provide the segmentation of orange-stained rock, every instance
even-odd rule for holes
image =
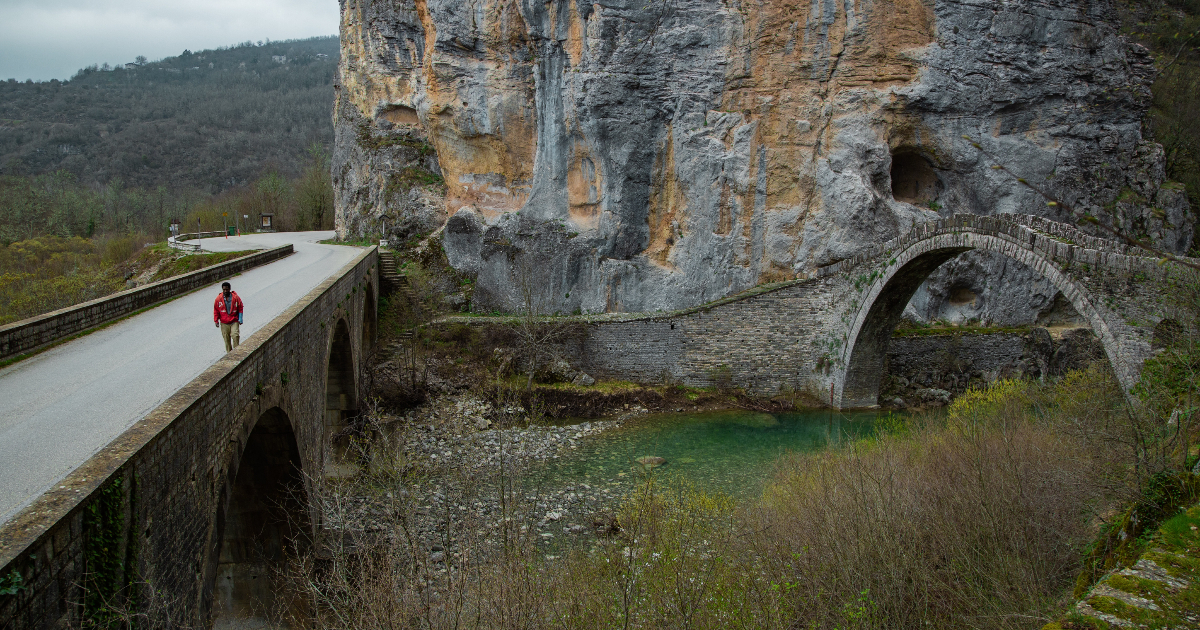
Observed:
[[[340,232],[399,235],[431,232],[458,214],[460,223],[441,237],[451,264],[476,274],[475,306],[515,310],[531,273],[541,311],[644,311],[692,306],[766,282],[798,277],[949,212],[1056,214],[1037,193],[992,167],[994,159],[1083,207],[1101,209],[1128,188],[1167,207],[1166,219],[1144,216],[1152,236],[1175,250],[1191,243],[1185,198],[1162,188],[1161,155],[1140,137],[1151,61],[1117,35],[1102,0],[1046,0],[1036,3],[952,0],[649,0],[645,2],[556,0],[399,0],[391,4],[347,0],[342,11],[342,75],[336,114],[335,178]],[[1055,297],[1033,279],[1008,283],[1012,318],[1027,318]],[[981,287],[1005,272],[1002,263],[979,254],[940,281]],[[934,313],[939,296],[919,292]]]

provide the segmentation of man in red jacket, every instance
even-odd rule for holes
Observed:
[[[232,292],[230,282],[222,282],[222,291],[215,300],[214,309],[214,321],[216,326],[220,328],[227,352],[238,346],[240,339],[240,327],[243,317],[243,304],[236,292]]]

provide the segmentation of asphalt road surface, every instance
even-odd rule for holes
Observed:
[[[222,338],[212,319],[213,302],[220,291],[220,282],[0,370],[0,524],[8,519],[205,370],[225,354]],[[206,251],[230,251],[271,248],[293,242],[295,254],[228,279],[246,307],[240,336],[243,341],[359,254],[360,248],[316,243],[333,237],[333,232],[258,234],[229,238],[204,239],[203,246]]]

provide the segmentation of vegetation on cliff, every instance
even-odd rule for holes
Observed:
[[[1164,147],[1167,177],[1185,185],[1193,212],[1200,207],[1200,3],[1196,0],[1122,0],[1120,13],[1126,34],[1147,47],[1155,57],[1159,74],[1152,86],[1153,99],[1146,126],[1152,138]]]

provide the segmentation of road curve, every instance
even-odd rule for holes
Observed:
[[[220,334],[212,320],[213,301],[220,290],[220,282],[0,370],[0,524],[16,513],[218,360],[225,352]],[[205,251],[229,251],[272,248],[292,242],[295,254],[229,279],[246,306],[241,336],[244,341],[360,253],[360,248],[316,243],[334,236],[333,232],[257,234],[231,238],[203,239]]]

